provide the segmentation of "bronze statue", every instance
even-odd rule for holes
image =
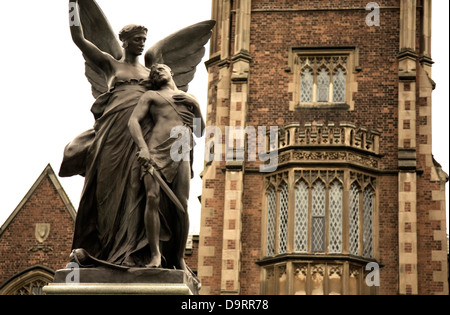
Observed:
[[[148,49],[145,55],[145,66],[139,63],[138,57],[143,53],[148,30],[144,26],[130,25],[123,28],[119,34],[122,46],[113,33],[107,20],[94,0],[70,1],[71,34],[74,42],[80,49],[86,61],[86,76],[92,86],[92,93],[96,99],[91,110],[95,118],[94,128],[83,133],[66,146],[59,176],[85,175],[85,182],[78,210],[73,241],[74,257],[90,257],[89,261],[125,267],[157,267],[187,269],[183,258],[189,223],[187,205],[191,167],[188,159],[163,165],[162,161],[167,162],[167,148],[161,149],[161,144],[167,146],[167,127],[190,123],[173,112],[169,113],[171,102],[190,119],[202,116],[194,98],[185,93],[198,65],[205,53],[204,46],[211,36],[215,21],[201,22],[174,33]],[[156,74],[166,76],[160,86],[149,78],[152,65]],[[163,111],[172,116],[163,128],[158,122]],[[170,68],[173,76],[166,73]],[[77,10],[74,23],[74,10]],[[181,202],[184,212],[179,207]],[[76,260],[82,264],[84,260]]]

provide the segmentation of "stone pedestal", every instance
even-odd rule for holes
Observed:
[[[44,292],[48,295],[189,295],[198,294],[198,282],[194,277],[181,270],[157,269],[140,268],[118,269],[114,269],[100,267],[96,268],[86,268],[64,269],[57,271],[54,278],[54,282],[43,288]]]

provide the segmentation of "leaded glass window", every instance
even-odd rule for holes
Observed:
[[[295,200],[295,233],[294,250],[297,252],[307,252],[308,248],[308,209],[309,193],[307,184],[303,180],[298,183],[296,187]]]
[[[376,208],[376,179],[372,176],[359,172],[343,170],[294,169],[294,172],[281,172],[269,175],[268,188],[266,192],[267,216],[266,256],[281,255],[276,258],[262,258],[263,273],[262,292],[268,294],[328,295],[374,293],[364,285],[364,271],[366,260],[374,257],[373,225]],[[346,259],[347,254],[361,256],[357,261],[350,256]],[[290,196],[295,200],[289,200]]]
[[[333,102],[338,103],[343,103],[345,102],[346,82],[346,76],[344,70],[341,68],[336,68],[338,69],[334,72],[333,79]]]
[[[16,295],[42,295],[44,294],[43,289],[43,287],[49,284],[41,280],[36,280],[31,282],[30,282],[23,286],[19,289],[17,290]]]
[[[266,248],[266,252],[267,256],[271,256],[275,254],[275,235],[276,213],[276,193],[275,189],[272,185],[268,190],[267,197],[267,225]]]
[[[305,68],[301,76],[301,86],[300,90],[301,94],[301,102],[308,103],[314,102],[313,101],[313,79],[314,81],[312,70],[309,68]]]
[[[363,201],[363,256],[367,258],[373,258],[373,234],[372,227],[373,223],[374,193],[373,189],[369,186],[364,190]]]
[[[266,200],[267,210],[266,215],[265,256],[271,256],[289,253],[313,253],[336,254],[348,253],[352,255],[370,258],[374,258],[373,231],[373,218],[375,210],[375,178],[360,173],[335,170],[301,170],[295,172],[295,182],[290,186],[289,174],[285,173],[281,176],[277,175],[272,177],[266,193]],[[294,198],[292,202],[288,199],[292,196]],[[345,204],[349,209],[344,209]]]
[[[288,198],[289,192],[287,183],[283,183],[280,193],[280,209],[279,213],[280,213],[278,233],[278,253],[285,253],[287,249],[287,242],[288,220]]]
[[[331,253],[342,253],[342,209],[343,189],[342,184],[338,180],[334,180],[330,186],[329,195],[329,234],[329,242],[328,251]]]
[[[320,102],[328,102],[329,100],[329,91],[330,77],[327,70],[323,68],[318,72],[317,81],[317,101]]]
[[[348,55],[318,55],[306,56],[298,55],[295,60],[298,69],[296,73],[300,80],[298,85],[299,93],[298,101],[302,104],[342,104],[347,102],[347,63]]]
[[[326,195],[325,190],[325,186],[323,182],[319,180],[314,183],[313,189],[312,202],[313,202],[312,207],[312,252],[322,252],[326,249],[324,248],[325,240],[325,201]]]
[[[349,253],[355,255],[359,255],[359,188],[356,183],[352,183],[350,191],[350,209],[349,214],[350,212],[349,225]]]

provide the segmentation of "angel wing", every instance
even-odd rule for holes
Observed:
[[[78,0],[80,21],[83,27],[84,37],[95,45],[104,52],[108,53],[116,59],[118,60],[122,59],[123,53],[123,49],[107,19],[103,12],[95,0]],[[104,72],[97,66],[87,58],[84,55],[85,61],[85,74],[92,87],[92,93],[95,98],[108,91],[109,87],[108,82],[109,81]]]
[[[212,30],[216,23],[213,19],[192,25],[172,34],[161,40],[147,50],[145,57],[145,65],[149,68],[156,63],[163,63],[168,65],[174,73],[174,80],[180,90],[187,91],[188,85],[193,79],[197,67],[205,53],[205,46],[212,34]],[[85,38],[91,42],[104,52],[108,53],[118,60],[122,59],[124,53],[120,43],[102,10],[95,0],[78,0],[79,6],[79,14]],[[92,94],[96,98],[109,90],[109,80],[101,69],[84,56],[85,60],[85,74],[92,87]]]
[[[174,74],[174,81],[179,89],[186,92],[188,89],[188,85],[192,80],[195,74],[197,65],[200,63],[205,53],[205,46],[211,37],[213,28],[216,23],[214,20],[208,20],[187,27],[172,34],[161,40],[148,49],[145,55],[145,64],[148,68],[157,63],[166,64],[171,68]]]

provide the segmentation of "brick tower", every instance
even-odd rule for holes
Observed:
[[[213,0],[212,16],[218,23],[211,41],[210,59],[206,63],[209,75],[206,150],[209,154],[203,173],[202,208],[198,268],[204,294],[448,294],[448,274],[445,199],[444,191],[448,176],[432,156],[431,97],[434,84],[431,78],[431,0],[338,1],[248,0]],[[269,134],[269,127],[276,127],[275,132]],[[266,163],[276,167],[262,168]]]

